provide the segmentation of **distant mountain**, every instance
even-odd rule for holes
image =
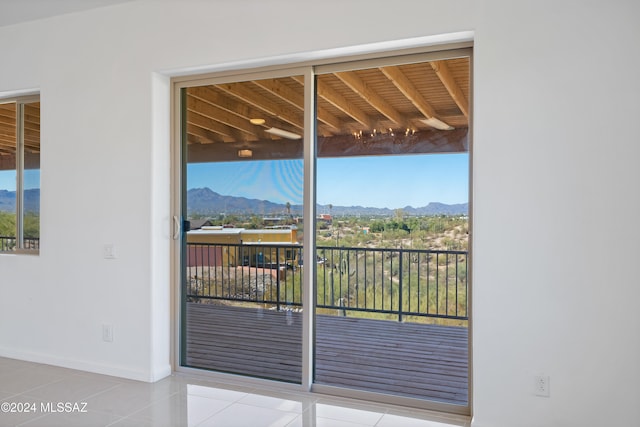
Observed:
[[[229,213],[240,214],[249,214],[253,213],[268,214],[281,213],[286,210],[285,205],[277,204],[266,200],[248,199],[243,197],[225,196],[217,193],[208,188],[197,188],[188,190],[187,195],[187,205],[190,213],[209,214]]]
[[[24,208],[25,212],[34,212],[39,214],[40,208],[40,189],[29,189],[24,191]],[[0,211],[11,212],[16,212],[16,191],[0,190]]]
[[[222,213],[235,214],[280,215],[287,212],[286,205],[271,202],[266,200],[250,199],[239,197],[221,195],[208,188],[196,188],[188,190],[187,197],[188,214],[215,215]],[[450,205],[431,201],[427,206],[416,208],[409,206],[402,208],[404,213],[410,215],[466,215],[468,211],[468,203]],[[335,216],[354,215],[389,216],[394,214],[394,209],[356,206],[333,206],[330,210],[328,205],[317,205],[316,209],[318,213],[330,213]],[[302,215],[302,205],[291,205],[291,213],[295,215]]]
[[[406,214],[413,215],[455,215],[468,214],[468,203],[456,204],[452,204],[450,205],[442,203],[435,202],[431,202],[426,206],[418,208],[414,208],[410,206],[403,208],[403,210]]]
[[[404,214],[416,216],[433,215],[468,215],[468,203],[450,205],[436,202],[430,202],[427,206],[415,208],[410,206],[400,208]],[[388,216],[394,215],[396,209],[355,206],[334,206],[330,210],[327,205],[317,205],[317,213],[327,213],[331,212],[333,216],[353,215]]]

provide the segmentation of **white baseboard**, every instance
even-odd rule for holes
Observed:
[[[56,356],[48,354],[28,351],[24,351],[0,347],[0,357],[4,357],[60,367],[123,378],[146,382],[154,382],[166,377],[172,373],[172,369],[170,364],[154,369],[153,372],[133,369],[129,367],[82,360]]]

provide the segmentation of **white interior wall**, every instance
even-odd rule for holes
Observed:
[[[168,74],[252,60],[267,64],[270,58],[301,57],[321,50],[470,30],[475,31],[474,98],[474,343],[474,426],[535,426],[634,425],[639,418],[640,317],[635,309],[640,293],[634,266],[639,254],[640,233],[633,222],[640,203],[639,145],[633,124],[639,115],[637,67],[640,7],[632,1],[430,1],[385,0],[308,2],[307,8],[292,0],[269,1],[163,2],[143,1],[0,28],[0,94],[39,88],[42,102],[42,245],[39,257],[0,255],[0,355],[151,381],[169,373],[169,183]],[[551,375],[551,398],[533,396],[533,374]],[[101,324],[114,324],[114,343],[101,342]],[[115,243],[117,260],[102,259],[102,244]]]
[[[475,325],[474,348],[476,421],[481,425],[621,426],[638,424],[640,319],[635,308],[640,292],[633,266],[640,252],[637,243],[640,235],[633,219],[640,206],[637,130],[631,124],[638,118],[640,87],[637,76],[640,33],[636,22],[640,9],[634,2],[487,2],[477,16],[475,78],[474,229],[474,305]],[[532,377],[541,372],[551,376],[550,399],[532,396]]]

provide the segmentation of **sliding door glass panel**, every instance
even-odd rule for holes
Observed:
[[[300,383],[302,372],[302,247],[303,151],[304,97],[302,76],[287,77],[217,84],[185,88],[182,93],[183,114],[184,190],[184,216],[190,222],[190,230],[185,235],[183,270],[183,321],[182,364],[186,366],[290,382]]]
[[[0,251],[31,250],[39,250],[40,177],[40,102],[27,103],[20,101],[0,104]]]
[[[317,206],[316,249],[317,253],[315,370],[314,383],[319,384],[464,406],[468,405],[468,316],[467,293],[469,161],[469,57],[449,60],[396,65],[320,74],[317,78]]]
[[[24,249],[39,249],[40,233],[40,102],[24,104],[23,108],[22,127],[24,130],[24,161],[23,184],[23,199],[24,203],[23,230]]]
[[[17,246],[16,237],[16,199],[17,145],[16,121],[17,119],[16,102],[12,103],[0,104],[0,252],[15,250]]]

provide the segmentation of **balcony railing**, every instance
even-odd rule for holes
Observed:
[[[377,313],[381,316],[394,317],[401,321],[414,317],[468,320],[467,251],[337,247],[322,247],[316,248],[317,273],[316,278],[316,308],[324,312],[355,315],[367,313]],[[188,301],[204,302],[213,300],[261,303],[279,310],[285,307],[296,308],[302,306],[302,249],[301,245],[207,244],[187,244],[187,276],[185,293]]]
[[[9,236],[0,236],[0,252],[5,252],[12,251],[16,249],[16,238]],[[39,249],[39,238],[24,238],[24,249],[32,249],[36,250]]]

